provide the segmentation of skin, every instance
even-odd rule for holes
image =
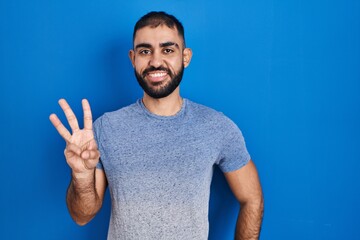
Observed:
[[[59,104],[64,112],[69,123],[72,133],[67,130],[55,114],[50,115],[50,120],[59,133],[66,140],[65,158],[72,171],[72,178],[67,193],[67,205],[72,218],[80,225],[86,224],[94,217],[101,207],[107,185],[107,181],[103,170],[96,169],[96,165],[99,161],[99,152],[93,135],[91,110],[87,100],[82,101],[84,116],[84,129],[79,129],[77,118],[65,100],[61,99]],[[134,49],[129,51],[129,56],[135,71],[140,74],[150,67],[165,67],[173,73],[178,73],[182,65],[186,68],[190,63],[192,55],[191,49],[184,47],[183,40],[178,34],[177,30],[161,25],[155,28],[145,27],[138,30],[134,40]],[[234,195],[239,202],[241,206],[236,227],[235,240],[243,240],[258,239],[260,230],[263,212],[263,197],[257,170],[251,159],[248,164],[236,171],[225,173],[225,177]],[[144,92],[143,101],[148,110],[157,115],[166,116],[174,115],[181,109],[182,103],[179,86],[167,97],[156,99],[151,97]],[[151,87],[156,88],[166,85],[172,78],[164,71],[156,70],[147,74],[144,79]]]
[[[139,29],[136,34],[134,41],[134,50],[129,50],[129,57],[135,70],[139,73],[141,73],[147,68],[151,66],[157,68],[162,66],[167,68],[171,71],[176,73],[180,70],[182,63],[185,68],[191,63],[192,51],[188,48],[184,48],[183,44],[183,40],[178,34],[177,29],[171,29],[166,26],[161,25],[155,28],[147,27]],[[181,109],[182,103],[179,87],[178,87],[168,96],[163,98],[157,99],[152,98],[144,92],[143,101],[148,110],[155,114],[165,116],[170,116],[176,114]],[[151,85],[161,82],[161,86],[153,86],[156,88],[160,87],[166,84],[170,79],[170,75],[166,75],[159,79],[154,79],[146,75],[145,80]],[[174,43],[170,46],[164,46],[169,43]],[[161,73],[161,71],[154,71],[153,73]]]
[[[234,195],[239,202],[241,206],[236,225],[235,240],[252,240],[259,239],[260,232],[263,215],[264,205],[264,201],[261,187],[257,171],[254,163],[250,159],[250,162],[243,167],[237,170],[231,172],[225,173],[225,177]]]
[[[67,163],[72,170],[72,176],[67,193],[67,204],[70,214],[76,223],[80,225],[84,225],[92,219],[101,208],[107,183],[105,175],[102,170],[96,169],[96,165],[99,161],[100,155],[94,138],[92,126],[92,116],[90,106],[87,100],[83,100],[82,103],[84,115],[84,128],[80,130],[77,119],[67,102],[63,99],[59,99],[59,104],[64,112],[70,126],[72,133],[67,130],[55,114],[50,114],[50,120],[56,129],[66,142],[66,147],[64,152]]]

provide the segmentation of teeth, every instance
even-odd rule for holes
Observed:
[[[150,73],[149,75],[152,77],[162,77],[166,75],[166,73],[165,72],[162,72],[158,73]]]

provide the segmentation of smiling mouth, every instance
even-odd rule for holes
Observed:
[[[152,82],[160,82],[166,79],[168,75],[169,74],[165,71],[153,71],[155,72],[150,72],[146,74],[148,80]]]

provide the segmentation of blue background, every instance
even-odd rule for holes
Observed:
[[[82,117],[81,98],[88,98],[92,106],[94,118],[133,102],[143,95],[133,75],[133,70],[127,56],[132,43],[132,28],[139,17],[151,10],[164,10],[178,17],[185,26],[187,45],[193,49],[193,61],[186,70],[181,88],[183,96],[223,112],[235,121],[242,130],[249,150],[258,168],[265,197],[265,212],[261,239],[359,239],[360,187],[360,141],[360,1],[314,1],[306,0],[282,1],[188,0],[156,1],[32,0],[0,0],[0,52],[1,160],[0,239],[105,239],[109,220],[110,202],[107,194],[103,209],[93,221],[83,228],[73,223],[66,209],[65,194],[70,178],[70,171],[63,157],[64,143],[47,118],[53,111],[65,119],[57,103],[59,98],[66,98],[78,116]],[[232,239],[238,207],[220,171],[215,171],[210,204],[210,239]]]

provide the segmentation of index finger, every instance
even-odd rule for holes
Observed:
[[[59,119],[56,114],[51,114],[49,118],[51,122],[54,126],[58,132],[64,139],[65,141],[69,142],[71,137],[71,135],[69,131],[67,130]]]
[[[88,130],[92,130],[92,114],[89,102],[85,99],[84,100],[83,98],[82,103],[84,118],[84,129]]]

